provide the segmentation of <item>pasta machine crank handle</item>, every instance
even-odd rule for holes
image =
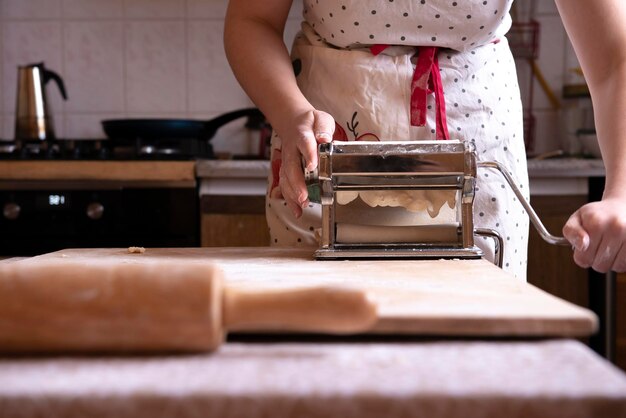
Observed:
[[[560,236],[556,236],[549,233],[532,207],[522,194],[518,187],[516,185],[512,176],[508,173],[503,165],[498,162],[492,161],[477,161],[477,167],[490,168],[497,169],[502,174],[524,208],[527,212],[533,225],[543,239],[550,244],[568,246],[572,246],[566,238]]]

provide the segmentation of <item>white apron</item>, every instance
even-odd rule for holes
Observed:
[[[470,141],[475,144],[479,160],[497,160],[507,167],[528,200],[528,182],[523,137],[522,108],[514,61],[504,34],[510,26],[510,0],[467,1],[399,0],[384,3],[374,0],[305,0],[304,14],[305,20],[292,48],[292,58],[300,89],[315,108],[328,112],[337,122],[335,138],[347,140],[434,140],[443,137]],[[496,229],[504,239],[504,269],[525,281],[528,231],[528,216],[501,174],[488,169],[479,169],[474,211],[475,226]],[[280,161],[280,138],[273,135],[272,170],[269,181],[266,214],[273,246],[318,246],[317,235],[321,226],[321,205],[313,203],[305,209],[302,218],[295,219],[281,197],[277,184]],[[435,51],[443,95],[424,91],[423,111],[416,110],[415,83],[420,54],[432,46],[440,47]],[[492,239],[476,237],[476,244],[484,250],[487,259],[493,259],[493,243]],[[437,120],[445,104],[444,121]],[[378,42],[389,46],[376,49]],[[415,123],[421,117],[422,127]]]

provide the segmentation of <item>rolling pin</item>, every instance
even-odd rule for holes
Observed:
[[[31,352],[127,352],[200,351],[215,350],[224,341],[227,330],[290,331],[332,333],[351,333],[367,330],[377,319],[375,306],[361,290],[336,287],[325,287],[254,291],[231,288],[224,285],[221,270],[209,264],[183,264],[179,262],[121,263],[100,262],[88,264],[70,260],[41,263],[24,260],[0,266],[0,352],[8,353]]]

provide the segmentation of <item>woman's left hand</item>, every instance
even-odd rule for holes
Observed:
[[[611,270],[618,272],[626,272],[626,198],[604,198],[603,200],[584,205],[571,216],[563,228],[563,235],[572,245],[574,249],[573,257],[576,264],[584,268],[591,267],[602,274]]]

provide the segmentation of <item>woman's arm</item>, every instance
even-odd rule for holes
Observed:
[[[606,184],[602,200],[584,206],[571,216],[562,232],[575,248],[574,259],[578,265],[604,272],[611,270],[626,271],[626,0],[556,0],[557,6],[584,73],[592,98],[596,129],[606,171]]]
[[[264,0],[260,1],[238,0],[230,0],[226,17],[224,38],[227,57],[237,79],[254,103],[259,107],[282,140],[282,163],[280,173],[280,186],[282,194],[295,216],[300,216],[303,208],[309,203],[303,176],[302,159],[306,161],[307,169],[311,170],[317,166],[317,142],[330,142],[334,129],[334,121],[330,115],[315,109],[302,94],[298,88],[287,48],[283,40],[284,26],[293,0]]]

